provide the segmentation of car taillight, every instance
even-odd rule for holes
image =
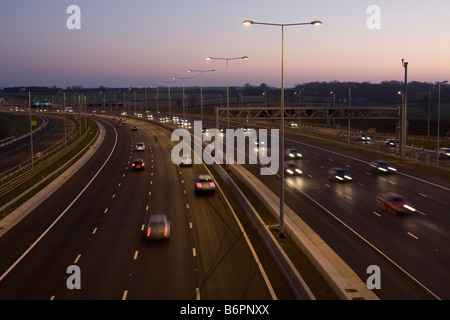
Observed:
[[[199,182],[196,183],[196,184],[198,188],[201,188],[202,186],[203,185]]]
[[[147,233],[147,237],[149,237],[151,232],[151,227],[148,227]]]
[[[210,186],[213,187],[215,187],[214,182],[210,182]]]
[[[146,164],[144,163],[140,164],[143,166]]]
[[[167,237],[168,233],[168,229],[166,225],[164,228],[164,236]]]
[[[133,163],[132,166],[133,168],[135,165],[135,163]]]

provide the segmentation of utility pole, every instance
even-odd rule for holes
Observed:
[[[402,61],[402,66],[403,66],[405,70],[404,75],[405,78],[404,83],[404,94],[403,105],[401,109],[401,129],[400,142],[400,146],[399,150],[400,156],[404,157],[405,155],[406,138],[407,134],[407,72],[408,62],[405,62],[403,58]]]

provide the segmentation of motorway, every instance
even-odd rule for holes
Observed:
[[[207,197],[196,197],[193,190],[193,181],[197,174],[208,173],[204,164],[181,169],[170,161],[170,150],[174,145],[168,131],[148,121],[129,119],[130,124],[121,128],[114,128],[115,121],[101,120],[106,130],[106,138],[98,153],[50,198],[0,239],[0,299],[285,299],[293,298],[284,280],[253,230],[246,227],[247,237],[243,235],[226,200],[220,193]],[[450,269],[450,227],[448,198],[450,187],[448,179],[397,165],[397,173],[386,175],[371,172],[368,162],[374,159],[359,154],[289,136],[286,140],[286,147],[295,146],[303,155],[303,159],[294,160],[304,172],[302,176],[286,177],[286,205],[293,209],[364,281],[368,278],[367,266],[378,265],[381,271],[381,289],[373,290],[382,299],[409,300],[450,299],[450,279],[446,276]],[[172,237],[168,243],[148,243],[143,237],[143,229],[151,213],[166,212],[172,221]],[[382,210],[375,201],[376,194],[390,191],[400,193],[410,200],[417,210],[411,215],[395,216]],[[82,290],[68,290],[66,268],[74,263],[80,267],[82,276]],[[245,168],[271,188],[274,193],[279,194],[279,175],[261,176],[258,165],[245,164]],[[339,183],[328,179],[327,170],[331,167],[343,167],[354,179],[348,183]],[[140,156],[146,161],[147,169],[141,172],[130,171],[130,162]],[[258,267],[246,238],[250,239],[262,267]],[[137,141],[145,142],[147,150],[138,152],[133,149]],[[130,131],[131,124],[138,124],[139,131]],[[159,134],[158,142],[153,139],[153,133]],[[239,208],[233,207],[239,217]],[[39,242],[29,248],[37,238]]]
[[[174,144],[170,139],[170,133],[155,125],[136,121],[139,131],[130,131],[131,123],[118,129],[110,118],[95,117],[105,129],[105,140],[92,158],[52,195],[0,238],[0,299],[62,299],[113,299],[174,299],[199,300],[218,299],[239,300],[294,299],[291,291],[255,231],[244,220],[245,234],[234,218],[244,216],[236,206],[231,207],[218,189],[215,195],[202,197],[194,194],[194,177],[208,170],[203,165],[181,168],[170,161],[170,149]],[[165,212],[171,220],[171,237],[169,241],[152,243],[143,238],[144,228],[151,214]],[[80,267],[81,289],[68,289],[67,282],[71,275],[67,268],[73,265]],[[131,162],[137,157],[145,159],[147,169],[138,172],[131,170]],[[134,151],[135,142],[144,142],[147,147],[145,151]],[[153,139],[154,132],[159,135],[158,141]]]
[[[41,117],[46,119],[46,123],[42,129],[33,133],[33,145],[34,155],[38,152],[44,152],[48,149],[60,144],[64,142],[65,133],[66,131],[68,137],[75,128],[75,122],[69,118],[68,118],[65,125],[64,117],[57,117],[46,114]],[[0,147],[0,175],[18,166],[30,162],[30,157],[31,147],[30,138],[19,139],[10,144]]]

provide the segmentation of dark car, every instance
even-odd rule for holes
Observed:
[[[381,160],[375,160],[370,162],[370,166],[372,167],[375,172],[388,173],[392,173],[397,171],[389,162]]]
[[[334,167],[327,171],[330,179],[335,180],[339,182],[348,182],[352,180],[351,176],[345,170],[341,168]]]
[[[135,170],[145,170],[145,163],[143,159],[135,159],[132,164],[132,169]]]
[[[131,130],[133,131],[137,131],[138,129],[139,128],[135,125],[132,125]]]
[[[182,156],[181,159],[179,166],[192,166],[192,160],[190,156]]]
[[[198,175],[195,181],[195,192],[196,194],[205,193],[214,193],[216,188],[214,181],[211,176],[206,174],[201,174],[203,175]]]
[[[145,233],[145,237],[148,239],[152,239],[159,240],[157,239],[166,240],[170,240],[170,222],[166,214],[152,214],[149,219],[149,221]]]
[[[294,176],[297,175],[301,175],[303,174],[301,170],[299,169],[295,163],[289,161],[284,163],[284,169],[286,174]]]
[[[380,207],[390,213],[395,214],[393,215],[411,213],[415,211],[415,209],[403,196],[396,193],[389,192],[380,194],[375,198]]]

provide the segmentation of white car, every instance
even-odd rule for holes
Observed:
[[[144,151],[145,149],[145,144],[142,142],[137,142],[136,145],[135,150],[138,151]]]

